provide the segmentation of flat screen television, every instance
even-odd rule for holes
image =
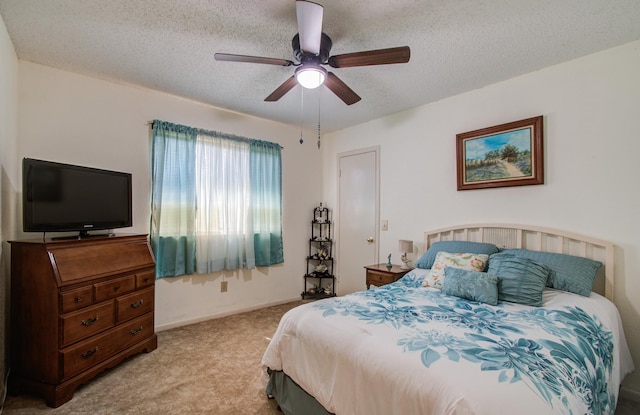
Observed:
[[[132,226],[132,177],[130,173],[120,172],[34,159],[23,158],[23,232],[55,232],[78,231],[80,237],[92,236],[87,232],[94,230],[107,230]]]

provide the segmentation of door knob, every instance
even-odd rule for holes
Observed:
[[[374,242],[374,238],[372,237],[368,237],[367,240],[368,243],[370,243]]]

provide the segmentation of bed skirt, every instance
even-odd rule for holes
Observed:
[[[269,379],[266,389],[267,396],[270,398],[275,398],[278,403],[279,407],[285,415],[333,415],[324,409],[314,398],[298,385],[282,371],[273,371],[268,369]]]

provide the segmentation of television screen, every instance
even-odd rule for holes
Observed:
[[[132,226],[132,175],[127,173],[26,158],[23,161],[23,231],[28,232],[77,231],[86,236],[88,231],[128,227]]]

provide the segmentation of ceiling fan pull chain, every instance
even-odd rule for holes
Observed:
[[[322,93],[318,92],[318,114],[317,133],[317,139],[318,137],[317,145],[318,149],[320,149],[321,143],[321,139],[320,120],[321,98],[321,94]]]
[[[303,144],[303,125],[304,112],[303,108],[304,108],[303,102],[304,104],[303,96],[304,92],[304,88],[300,88],[301,92],[301,101],[300,130],[300,141],[299,139],[300,144]]]

